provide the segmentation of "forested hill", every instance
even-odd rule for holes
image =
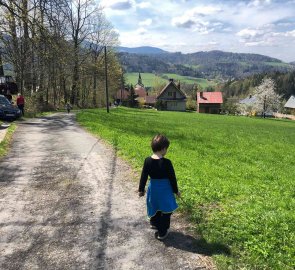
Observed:
[[[118,52],[136,53],[137,54],[153,54],[168,53],[168,52],[158,48],[149,46],[145,46],[132,48],[124,47],[121,46],[114,49]]]
[[[274,80],[276,88],[276,92],[284,98],[287,99],[292,95],[295,95],[295,71],[290,72],[286,73],[277,72],[264,74],[256,74],[240,80],[230,80],[224,84],[220,90],[224,93],[224,98],[231,97],[245,97],[253,91],[256,86],[260,85],[264,78],[270,78]]]
[[[235,53],[219,51],[199,52],[189,54],[160,52],[158,50],[156,54],[145,51],[145,53],[137,53],[119,52],[118,55],[121,62],[124,67],[126,72],[143,72],[166,73],[175,73],[181,75],[208,78],[217,78],[225,80],[236,78],[243,78],[258,73],[273,72],[277,71],[282,72],[286,72],[294,70],[295,66],[277,59],[262,55],[256,54]]]

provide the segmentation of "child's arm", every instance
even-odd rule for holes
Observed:
[[[180,196],[180,191],[179,193],[177,182],[175,173],[174,168],[171,161],[169,159],[168,162],[168,169],[167,167],[168,173],[168,177],[170,181],[173,191],[173,192],[179,196]]]
[[[139,197],[144,196],[145,190],[145,186],[148,178],[147,161],[145,160],[141,175],[139,186],[138,193],[139,191]]]

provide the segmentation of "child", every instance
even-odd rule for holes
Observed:
[[[70,113],[70,109],[72,108],[70,104],[68,102],[65,107],[66,107],[67,112]]]
[[[147,205],[147,213],[150,220],[151,228],[157,229],[158,231],[155,235],[157,239],[162,240],[168,236],[168,230],[170,226],[170,219],[172,212],[178,208],[174,195],[180,196],[178,189],[176,178],[173,166],[169,159],[164,158],[170,143],[166,137],[158,133],[152,140],[151,147],[153,151],[153,155],[145,159],[139,186],[139,196],[144,196],[146,183],[149,175],[150,176],[150,180],[148,188],[146,201]]]

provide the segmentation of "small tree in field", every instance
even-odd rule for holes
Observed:
[[[279,95],[275,92],[275,87],[276,89],[275,83],[272,79],[268,78],[265,78],[260,85],[255,88],[254,93],[253,93],[256,98],[256,103],[255,101],[254,108],[255,108],[257,112],[261,112],[265,118],[265,114],[268,112],[278,111],[280,107],[281,103],[281,96]]]

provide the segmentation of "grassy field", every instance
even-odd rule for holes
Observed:
[[[275,269],[290,270],[295,268],[295,192],[294,188],[295,174],[295,161],[294,157],[295,141],[295,122],[280,120],[247,118],[243,117],[155,111],[118,108],[113,110],[108,114],[103,110],[84,110],[77,114],[77,118],[80,123],[92,132],[116,146],[120,155],[125,157],[139,172],[145,157],[151,154],[150,143],[152,136],[159,132],[166,134],[171,142],[167,157],[171,159],[174,164],[180,188],[185,204],[180,200],[181,210],[187,213],[204,239],[204,248],[213,255],[219,269]]]
[[[216,82],[201,78],[197,78],[186,76],[176,75],[178,74],[164,73],[166,74],[162,74],[162,76],[166,76],[168,78],[172,78],[178,81],[187,83],[188,84],[197,84],[201,86],[203,88],[205,88],[209,86],[215,86]],[[161,77],[152,73],[141,73],[142,81],[144,85],[148,87],[152,87],[158,84],[165,84],[169,81],[168,80]],[[125,75],[126,81],[126,82],[134,85],[137,83],[138,79],[138,73],[128,73]]]

